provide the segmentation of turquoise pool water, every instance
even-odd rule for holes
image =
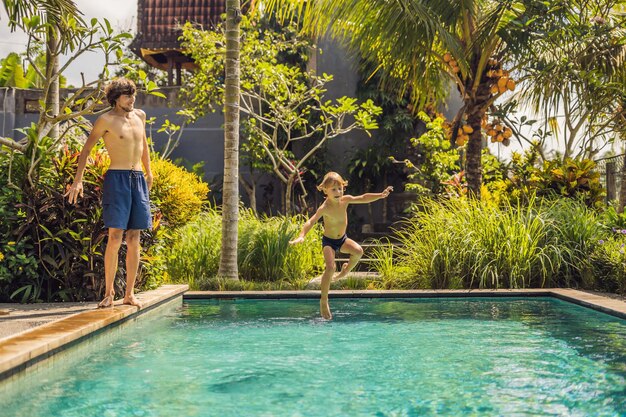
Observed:
[[[318,319],[318,300],[273,300],[192,301],[146,316],[122,328],[102,334],[97,340],[64,352],[62,357],[1,389],[0,396],[1,416],[165,416],[169,417],[198,416],[540,416],[626,416],[626,321],[555,299],[390,299],[330,300],[335,320],[328,322]]]

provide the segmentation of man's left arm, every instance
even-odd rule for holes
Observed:
[[[147,140],[145,125],[146,121],[146,116],[145,111],[139,110],[139,115],[142,120],[143,124],[143,147],[142,156],[141,160],[145,171],[147,186],[148,184],[148,189],[152,189],[153,179],[153,175],[151,170],[150,159],[150,153],[149,146]]]

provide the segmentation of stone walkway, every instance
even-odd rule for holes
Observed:
[[[0,339],[5,338],[41,325],[70,316],[77,313],[97,308],[97,302],[90,303],[49,303],[27,304],[18,304],[0,303]]]

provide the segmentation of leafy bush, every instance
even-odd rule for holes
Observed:
[[[95,148],[85,169],[83,180],[85,184],[84,195],[72,206],[63,195],[76,171],[79,144],[71,144],[67,147],[53,154],[41,166],[36,186],[31,186],[25,179],[23,156],[15,155],[12,161],[5,153],[0,155],[0,166],[5,167],[11,162],[13,186],[9,184],[8,169],[3,169],[0,175],[0,213],[5,221],[0,224],[0,293],[4,302],[10,299],[26,302],[62,300],[67,301],[95,300],[100,298],[104,287],[104,254],[108,232],[102,221],[101,197],[104,176],[110,160],[100,145]],[[165,214],[177,224],[184,224],[183,218],[196,216],[202,202],[197,194],[206,193],[207,186],[194,177],[186,176],[179,168],[173,169],[157,162],[156,167],[165,166],[160,175],[158,192],[165,204]],[[168,251],[170,230],[163,227],[157,200],[152,230],[142,231],[142,257],[136,287],[146,289],[156,288],[162,281],[165,268],[165,255]],[[114,284],[119,295],[125,287],[125,259],[126,245],[121,245],[118,270]],[[170,204],[176,198],[187,198],[185,193],[173,189],[182,181],[192,186],[184,188],[194,190],[191,203]]]
[[[587,206],[598,208],[602,206],[605,192],[600,180],[600,175],[596,168],[595,162],[587,159],[577,159],[567,158],[563,161],[557,159],[540,162],[539,156],[536,150],[531,150],[522,155],[513,152],[512,158],[510,179],[506,179],[507,191],[513,199],[525,201],[535,196],[562,197],[577,199],[584,202]]]
[[[399,258],[395,265],[402,265],[405,269],[400,275],[401,279],[387,278],[393,282],[385,284],[407,288],[520,288],[565,285],[590,287],[594,281],[584,281],[591,275],[583,273],[586,258],[593,249],[599,235],[597,224],[594,220],[594,215],[581,206],[577,208],[575,202],[557,202],[530,200],[527,206],[503,206],[466,199],[454,199],[446,202],[423,202],[424,209],[406,222],[405,227],[398,231],[398,236],[403,245],[399,252]],[[574,210],[575,216],[565,217],[568,211]],[[393,275],[386,271],[385,277]]]
[[[151,191],[151,200],[160,210],[164,222],[173,229],[184,225],[198,214],[206,200],[209,189],[207,184],[202,181],[198,176],[166,160],[155,158],[152,162],[151,167],[154,177],[153,187]]]
[[[300,229],[301,218],[280,217],[258,218],[250,210],[243,210],[239,216],[238,264],[239,272],[242,282],[284,282],[286,287],[293,287],[290,283],[297,283],[323,268],[323,257],[320,249],[321,241],[321,232],[319,228],[313,229],[308,235],[305,243],[294,246],[288,245],[288,241],[293,238]],[[175,234],[170,256],[167,261],[167,273],[171,282],[188,282],[191,288],[224,289],[226,285],[215,279],[218,271],[221,246],[221,216],[217,210],[207,210]],[[233,286],[240,286],[240,284],[227,284]]]
[[[253,281],[278,281],[300,279],[323,266],[323,257],[321,257],[321,238],[318,228],[314,228],[307,236],[306,242],[299,245],[291,246],[287,243],[298,233],[301,227],[298,221],[299,217],[272,217],[258,218],[247,210],[242,216],[240,230],[239,254],[240,264],[240,274],[243,279]]]
[[[626,295],[626,259],[625,250],[626,238],[622,235],[617,235],[606,240],[601,240],[589,257],[589,262],[596,279],[596,288],[605,291],[621,293]]]
[[[215,210],[211,209],[200,214],[184,226],[177,230],[173,236],[173,242],[166,262],[167,276],[170,281],[188,283],[192,289],[198,289],[196,282],[203,282],[217,275],[219,264],[221,241],[221,215]]]

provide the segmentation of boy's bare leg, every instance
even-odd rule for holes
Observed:
[[[109,228],[108,239],[104,257],[105,277],[105,298],[99,303],[98,307],[112,307],[113,305],[115,294],[114,285],[114,281],[117,270],[119,249],[121,245],[124,231],[120,229]]]
[[[350,254],[349,262],[343,264],[340,272],[335,276],[333,280],[337,280],[345,276],[354,268],[361,258],[363,254],[363,250],[361,246],[352,239],[346,239],[346,240],[340,249],[340,252]]]
[[[322,317],[329,320],[332,319],[332,314],[329,307],[328,296],[331,280],[335,270],[335,251],[329,246],[324,246],[323,251],[325,262],[325,269],[321,279],[321,287],[320,312]]]
[[[141,304],[134,295],[134,286],[139,265],[140,253],[140,230],[128,230],[126,233],[126,241],[127,247],[126,266],[127,273],[126,282],[126,288],[123,303],[141,308]]]

